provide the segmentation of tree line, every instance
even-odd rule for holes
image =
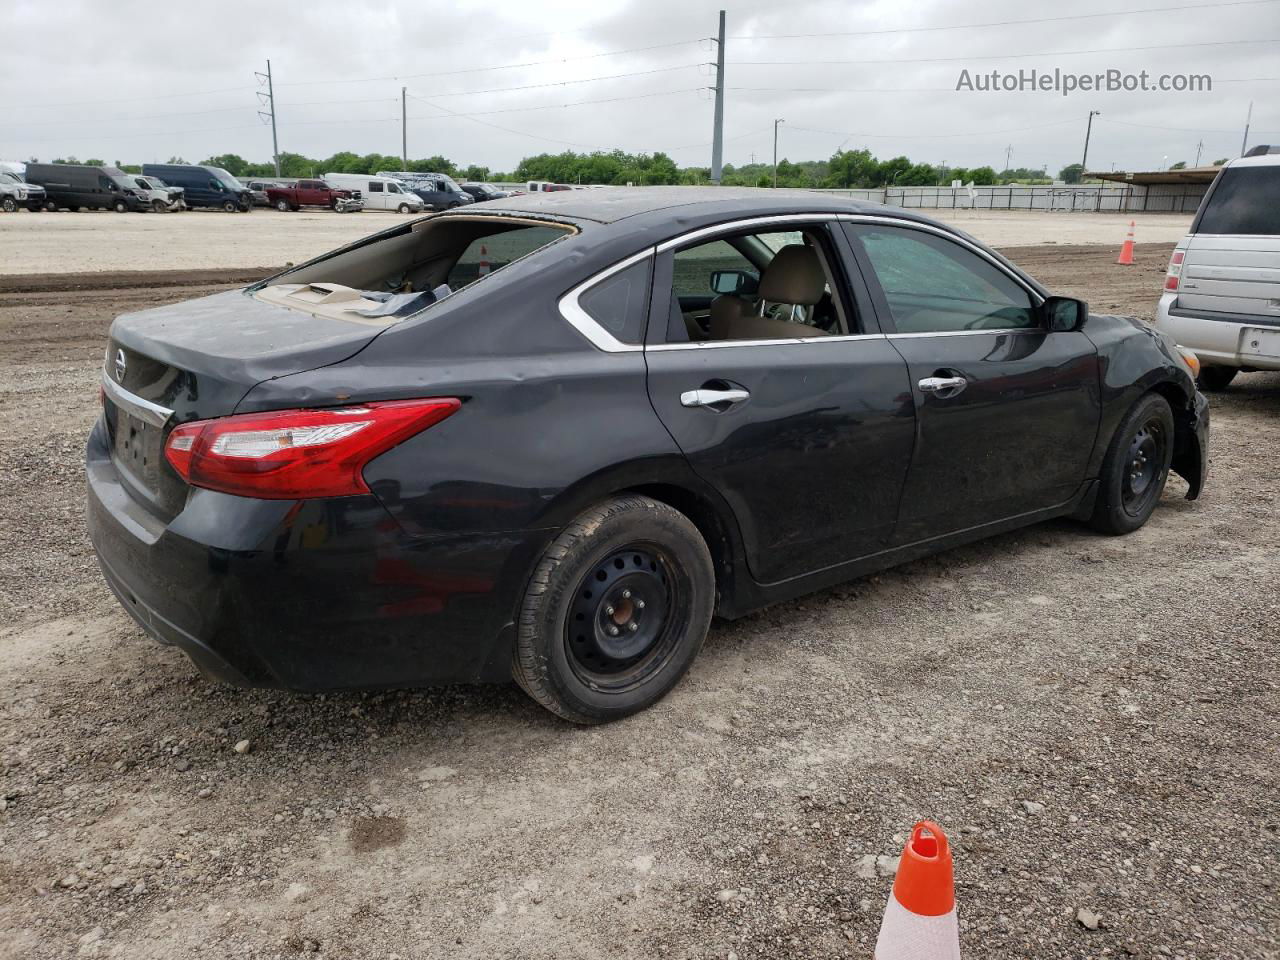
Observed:
[[[709,166],[680,166],[664,152],[632,153],[617,151],[543,153],[523,158],[514,170],[505,172],[478,165],[461,166],[440,155],[408,161],[409,171],[443,173],[460,180],[517,182],[539,180],[573,184],[612,185],[694,185],[710,183]],[[779,161],[776,172],[776,186],[795,188],[877,188],[909,186],[948,185],[954,181],[984,185],[1052,183],[1046,169],[1015,168],[997,172],[992,166],[965,168],[914,162],[904,155],[881,160],[865,149],[838,150],[827,160]],[[289,178],[314,177],[324,173],[373,174],[380,170],[407,169],[402,157],[375,153],[361,155],[342,150],[329,157],[318,159],[287,152],[280,155],[280,176]],[[725,164],[721,183],[730,186],[768,187],[775,183],[775,171],[770,163]],[[223,168],[237,178],[270,178],[276,175],[272,162],[254,162],[230,153],[193,161]],[[1067,183],[1080,183],[1085,171],[1078,162],[1060,169],[1057,178]],[[141,164],[114,164],[127,172],[140,172]],[[89,159],[83,163],[103,166],[103,160]],[[54,163],[78,163],[73,156]],[[1173,164],[1171,170],[1186,167],[1185,161]],[[174,156],[169,163],[186,163],[183,158]]]

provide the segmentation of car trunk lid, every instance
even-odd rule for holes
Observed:
[[[238,290],[212,296],[121,316],[112,325],[103,370],[104,412],[113,461],[127,490],[153,512],[167,521],[182,509],[189,489],[164,459],[164,443],[171,428],[181,423],[230,415],[250,389],[262,382],[339,362],[357,353],[385,328],[313,315],[262,302]]]

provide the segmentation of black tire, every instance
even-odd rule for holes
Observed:
[[[622,718],[646,708],[664,696],[686,672],[702,645],[713,613],[716,579],[708,547],[692,521],[673,508],[644,496],[626,495],[594,506],[575,519],[546,549],[530,580],[519,615],[513,675],[524,690],[541,705],[565,719],[579,724],[594,724]]]
[[[402,214],[409,214],[411,211],[410,205],[403,203],[398,206],[398,212]]]
[[[281,212],[291,212],[291,205],[287,199],[281,198],[276,201],[274,205],[277,210]]]
[[[157,199],[152,201],[151,206],[153,212],[158,213],[163,213],[168,210],[168,206],[165,201]]]
[[[6,213],[12,213],[17,212],[18,208],[17,202],[13,197],[5,196],[0,202],[0,210]]]
[[[44,205],[44,209],[48,212],[56,212],[58,208],[56,203],[51,200],[47,200]]]
[[[128,212],[128,206],[126,202],[122,200],[117,200],[113,202],[112,207],[114,211],[121,214]]]
[[[1207,366],[1202,366],[1197,382],[1199,387],[1203,390],[1211,392],[1223,391],[1230,385],[1239,371],[1238,368],[1223,366]]]
[[[1157,394],[1147,394],[1141,398],[1124,418],[1113,436],[1102,464],[1098,494],[1090,524],[1098,531],[1113,535],[1128,534],[1142,527],[1154,511],[1167,481],[1175,440],[1173,415],[1168,402]]]
[[[237,212],[238,206],[234,201],[228,200],[223,202],[221,206],[224,211],[228,213],[232,213]]]

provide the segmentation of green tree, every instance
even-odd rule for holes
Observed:
[[[1082,164],[1076,163],[1063,167],[1059,173],[1059,179],[1068,184],[1077,184],[1082,181],[1085,170]]]
[[[224,169],[234,177],[241,177],[247,174],[249,164],[239,155],[229,154],[212,156],[201,162],[205,165],[217,167]]]
[[[472,181],[488,181],[492,176],[490,168],[473,164],[467,166],[461,171],[461,175],[465,180]]]
[[[1229,158],[1224,158],[1226,157],[1213,161],[1213,166],[1221,166],[1226,163],[1227,163],[1228,159]]]
[[[1178,161],[1173,164],[1168,168],[1171,170],[1182,170],[1187,168],[1187,161]]]

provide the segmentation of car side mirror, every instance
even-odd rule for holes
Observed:
[[[1088,305],[1085,301],[1069,297],[1051,296],[1041,305],[1041,313],[1044,327],[1051,332],[1072,332],[1081,329],[1088,317]]]
[[[745,271],[737,270],[728,270],[724,271],[712,271],[710,279],[710,286],[713,292],[722,295],[734,295],[744,293],[754,293],[758,286],[758,280],[751,274]]]

